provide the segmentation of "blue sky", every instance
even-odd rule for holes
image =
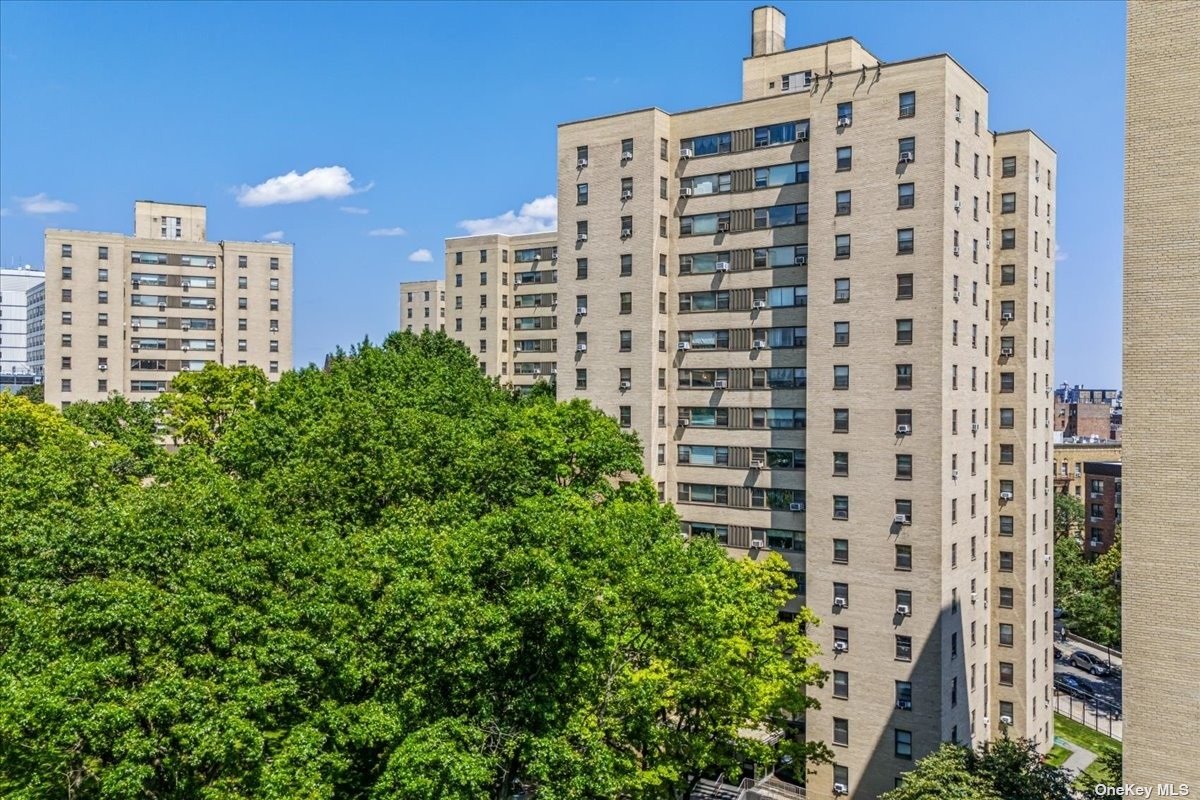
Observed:
[[[41,263],[44,226],[130,232],[135,198],[207,204],[211,237],[255,240],[277,233],[296,245],[296,362],[320,361],[335,345],[380,338],[397,325],[397,282],[441,274],[442,238],[466,232],[460,222],[497,216],[554,193],[555,127],[558,122],[653,105],[672,111],[738,100],[741,60],[748,52],[750,3],[218,3],[5,3],[0,11],[0,261]],[[852,35],[886,62],[948,51],[990,90],[993,128],[1037,130],[1058,152],[1057,381],[1119,386],[1125,6],[1121,3],[778,3],[788,15],[788,46]],[[241,190],[295,171],[301,179],[267,184],[251,194]],[[429,250],[432,262],[409,260],[418,250]],[[535,204],[524,221],[544,224]],[[265,203],[317,194],[308,202]]]

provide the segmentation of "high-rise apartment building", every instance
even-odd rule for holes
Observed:
[[[1200,559],[1200,497],[1195,455],[1200,448],[1200,173],[1200,139],[1194,134],[1200,106],[1195,77],[1200,71],[1200,3],[1131,1],[1128,5],[1126,111],[1124,294],[1124,396],[1123,465],[1124,477],[1122,557],[1123,631],[1124,782],[1137,785],[1170,783],[1200,786],[1200,759],[1196,758],[1200,729],[1200,684],[1191,666],[1200,655],[1200,586],[1195,577]]]
[[[45,233],[46,286],[45,397],[55,406],[81,400],[101,400],[118,391],[134,400],[152,399],[165,389],[173,377],[183,371],[202,369],[207,362],[260,366],[272,381],[292,366],[292,245],[272,242],[213,242],[206,239],[206,209],[202,206],[137,201],[133,236],[49,228]]]
[[[30,330],[28,292],[44,282],[45,272],[26,266],[22,268],[0,268],[0,387],[14,387],[31,383],[35,374],[29,355]]]
[[[418,333],[428,330],[437,331],[445,329],[445,298],[444,281],[439,280],[403,282],[400,287],[400,329]]]
[[[447,239],[445,256],[446,334],[466,344],[478,357],[481,370],[518,388],[526,388],[541,380],[554,381],[559,359],[558,320],[563,310],[558,307],[558,236],[554,231],[516,235],[490,234]]]
[[[836,760],[809,780],[809,791],[873,799],[943,741],[973,742],[1010,733],[1052,743],[1052,340],[1055,153],[1031,131],[991,132],[986,89],[948,55],[883,64],[853,38],[785,50],[783,13],[766,6],[753,11],[753,53],[743,61],[743,100],[676,114],[653,108],[562,124],[558,136],[558,236],[543,243],[558,259],[540,267],[554,271],[557,329],[541,346],[557,349],[557,396],[586,398],[640,436],[648,473],[681,514],[685,534],[715,536],[739,557],[779,551],[793,567],[802,599],[824,620],[812,633],[832,676],[805,722],[806,735],[832,745]],[[463,326],[482,318],[473,277],[489,271],[474,260],[493,241],[454,239],[447,243],[447,290],[453,297],[452,268],[463,272]],[[483,344],[473,327],[459,337],[473,348]],[[523,285],[499,287],[502,295],[527,291]]]

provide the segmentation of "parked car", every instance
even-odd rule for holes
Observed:
[[[1063,653],[1061,649],[1057,646],[1053,647],[1054,660],[1059,661],[1063,659]]]
[[[1084,686],[1080,680],[1072,675],[1067,674],[1063,674],[1056,677],[1055,685],[1058,690],[1071,696],[1081,699],[1086,699],[1091,697],[1091,692]]]
[[[1108,665],[1097,657],[1085,651],[1080,650],[1074,652],[1069,660],[1071,665],[1097,676],[1104,676],[1109,674],[1111,670]]]

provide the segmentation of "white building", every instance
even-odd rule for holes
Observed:
[[[45,282],[45,272],[27,265],[20,268],[0,268],[0,377],[0,383],[14,383],[14,376],[28,376],[33,374],[28,355],[28,291]]]

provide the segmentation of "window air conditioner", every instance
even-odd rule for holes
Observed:
[[[764,548],[765,544],[764,540],[758,539],[752,539],[750,542],[750,549],[760,549]]]
[[[911,613],[910,607],[906,604],[898,604],[896,607],[895,612],[897,615],[904,616],[909,616]]]
[[[689,148],[681,148],[679,152],[680,158],[687,159],[693,157],[693,150]]]
[[[1013,356],[1014,352],[1013,348],[1000,348],[1000,355],[1003,357],[1009,357]]]
[[[578,343],[577,346],[577,352],[586,352],[587,348],[587,343]]]
[[[1045,554],[1044,557],[1044,563],[1049,564],[1051,561],[1051,555],[1049,554]]]
[[[960,294],[959,290],[954,290],[952,294],[952,298],[954,302],[958,302],[960,299]],[[957,247],[955,250],[957,255]]]
[[[140,323],[136,322],[132,322],[130,327],[134,330],[139,330],[140,328]]]
[[[693,193],[693,189],[690,187],[681,187],[680,192],[680,197],[690,197]]]
[[[844,652],[848,651],[848,643],[841,641],[837,641],[839,642],[835,642],[833,648],[835,652]]]
[[[805,504],[802,502],[792,502],[789,507],[790,511],[795,512],[801,512],[805,511]]]
[[[632,199],[633,195],[632,190],[624,190],[621,196],[622,200],[628,200]]]
[[[98,369],[103,372],[108,370],[108,365],[106,364],[98,364]]]
[[[974,603],[977,601],[978,597],[978,593],[976,592],[971,592],[970,595],[971,602]]]
[[[216,307],[214,303],[209,303],[207,306],[207,310],[212,311],[216,310]]]
[[[899,159],[900,163],[908,163],[913,162],[914,158],[913,153],[907,151],[900,153]]]
[[[955,256],[959,256],[960,254],[960,249],[958,246],[954,246],[953,249],[953,255]]]
[[[836,519],[848,519],[848,511],[841,509],[835,509],[832,516]]]
[[[715,265],[715,272],[729,272],[731,268],[730,262],[721,261],[717,261]]]
[[[979,429],[979,423],[972,423],[971,429],[973,434],[974,433],[978,433]]]
[[[140,346],[136,344],[132,344],[134,345],[131,345],[131,351],[136,353],[140,351]]]
[[[728,232],[730,229],[730,223],[726,221],[719,221],[717,227],[717,232]]]
[[[795,265],[798,265],[802,266],[806,265],[807,261],[807,257],[802,255],[795,257],[794,261]]]
[[[845,784],[839,783],[835,783],[833,786],[833,792],[838,795],[844,795],[848,793],[848,788]]]
[[[911,710],[912,704],[910,700],[898,699],[896,702],[896,708],[903,710]]]
[[[837,123],[838,127],[847,127],[851,125],[852,121],[851,117],[845,116],[847,117],[840,117]]]
[[[908,524],[908,516],[905,514],[895,514],[893,518],[893,524]]]
[[[190,289],[190,284],[185,283],[181,285],[182,290],[186,292],[191,290]]]
[[[848,606],[847,600],[842,597],[834,597],[833,604],[835,607],[844,608]]]
[[[1003,312],[1001,315],[1001,321],[1012,321],[1014,318],[1014,314],[1011,312]]]
[[[581,169],[588,165],[588,158],[580,158],[577,162],[577,167]]]
[[[953,471],[952,469],[952,480],[957,480],[959,476],[958,470],[954,469]]]
[[[1005,715],[1000,717],[1000,722],[1005,725],[1013,725],[1013,718],[1009,716]]]
[[[623,228],[621,232],[621,238],[630,238],[632,235],[632,228]]]
[[[191,348],[187,345],[182,345],[180,349],[184,352],[188,352]]]
[[[622,154],[622,160],[627,161],[632,160],[633,156],[633,151],[624,151]]]
[[[896,431],[896,435],[909,435],[911,432],[911,426],[906,424],[901,424],[897,426]]]
[[[763,468],[763,460],[755,459],[750,461],[750,469],[758,470]]]
[[[953,204],[953,208],[955,212],[959,212],[961,209],[961,201],[955,200]]]
[[[621,381],[618,388],[622,391],[628,391],[631,387],[631,382],[627,381]]]
[[[586,316],[588,312],[587,306],[578,306],[576,311],[577,316]]]
[[[180,325],[180,330],[186,331],[190,330],[190,323],[184,322]]]
[[[140,280],[136,279],[132,279],[132,287],[136,289],[141,287],[140,286]]]
[[[163,311],[167,310],[166,309],[166,304],[164,303],[159,303],[158,306],[158,310]]]
[[[808,142],[808,129],[798,129],[796,136],[796,142]]]
[[[278,326],[273,326],[268,329],[272,333],[278,333],[280,329],[279,328]]]
[[[754,340],[752,344],[752,349],[758,350],[760,349],[764,349],[768,346],[765,340]]]
[[[577,242],[586,242],[588,237],[586,233],[579,233],[577,236]]]
[[[686,341],[678,342],[678,350],[682,351],[686,351],[691,349],[691,343]]]
[[[714,380],[714,389],[723,389],[727,388],[727,380]]]
[[[754,300],[752,304],[752,308],[760,310],[767,308],[767,304],[765,300]]]
[[[1001,492],[999,496],[1001,501],[1011,501],[1013,498],[1013,493],[1009,492]]]

